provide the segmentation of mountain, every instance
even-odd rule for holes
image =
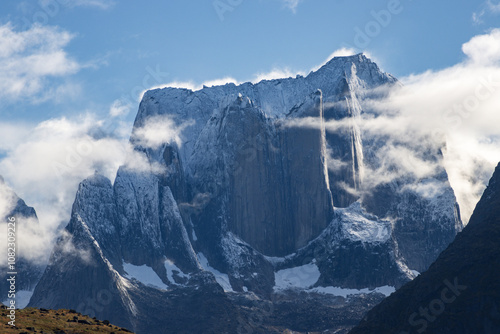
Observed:
[[[383,166],[384,138],[369,136],[361,125],[363,112],[378,116],[365,102],[380,98],[384,88],[399,85],[395,78],[381,71],[371,60],[361,55],[334,58],[317,71],[303,77],[204,88],[198,91],[170,88],[149,91],[144,94],[130,139],[134,149],[132,160],[120,168],[113,183],[97,173],[80,184],[72,210],[71,220],[56,245],[47,268],[30,301],[31,306],[50,308],[73,308],[82,313],[107,319],[139,333],[159,332],[176,333],[234,332],[244,327],[258,333],[270,333],[290,329],[301,331],[351,328],[370,307],[428,267],[462,228],[455,197],[442,164],[441,152],[427,152],[421,157],[438,166],[434,174],[421,178],[405,174],[373,184],[366,181],[371,171]],[[427,182],[439,185],[439,192],[424,196],[415,185]],[[144,157],[146,163],[134,158]],[[148,322],[141,321],[147,313]]]
[[[474,333],[493,334],[500,333],[500,284],[498,277],[500,270],[500,249],[498,245],[500,238],[500,163],[492,177],[467,226],[429,268],[414,280],[404,286],[370,311],[360,324],[349,333],[355,334],[368,333],[372,334],[409,333],[470,334]]]
[[[3,302],[7,298],[10,288],[10,284],[7,280],[10,276],[9,272],[17,272],[16,279],[16,305],[21,308],[26,306],[35,288],[43,273],[45,266],[43,262],[36,258],[33,258],[31,252],[24,236],[30,230],[38,228],[38,219],[34,208],[26,205],[25,201],[18,197],[14,191],[5,183],[4,179],[0,175],[0,215],[3,227],[2,228],[0,246],[7,251],[7,225],[11,220],[8,218],[15,219],[13,225],[8,226],[15,229],[15,248],[16,258],[13,270],[10,269],[7,262],[7,252],[3,253],[6,255],[0,261],[0,294]]]

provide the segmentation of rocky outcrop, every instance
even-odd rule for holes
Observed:
[[[468,334],[476,333],[495,334],[500,332],[500,284],[498,280],[500,269],[500,251],[498,244],[500,237],[500,164],[489,183],[468,224],[460,234],[426,271],[371,310],[359,325],[349,333],[355,334],[368,333],[372,334],[383,333],[411,333]]]
[[[293,256],[288,256],[277,268],[297,267],[314,261],[321,274],[314,286],[323,287],[334,286],[361,289],[368,287],[373,289],[380,286],[389,285],[398,288],[414,277],[403,261],[398,258],[395,242],[391,236],[391,223],[380,219],[366,212],[359,202],[355,202],[348,208],[336,210],[331,223],[320,235],[305,247],[297,251]]]

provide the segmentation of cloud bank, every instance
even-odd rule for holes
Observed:
[[[378,107],[382,110],[398,110],[399,114],[395,119],[395,125],[406,123],[405,129],[410,129],[407,135],[416,134],[415,140],[431,138],[431,144],[438,145],[445,139],[446,145],[443,153],[445,167],[461,208],[463,218],[467,222],[496,165],[500,160],[500,111],[500,29],[495,29],[486,34],[476,36],[463,45],[462,50],[467,57],[463,62],[439,71],[430,71],[401,79],[405,86],[391,93],[387,99]]]
[[[16,100],[22,98],[28,98],[35,102],[42,101],[52,98],[62,93],[71,93],[78,90],[77,86],[58,83],[52,79],[61,78],[78,72],[81,66],[67,54],[64,49],[74,36],[67,32],[55,27],[35,25],[25,31],[15,31],[11,24],[0,25],[0,99]],[[47,83],[51,83],[51,88],[47,89]]]
[[[100,119],[89,113],[72,119],[63,117],[48,120],[35,125],[8,123],[0,123],[0,128],[8,134],[18,134],[0,141],[0,151],[5,155],[0,161],[0,172],[9,188],[14,189],[18,196],[24,199],[28,205],[36,209],[39,220],[39,226],[30,222],[25,224],[36,227],[25,233],[22,242],[24,247],[33,250],[33,254],[46,255],[52,250],[53,241],[60,235],[60,229],[69,222],[72,206],[79,183],[96,172],[107,177],[113,181],[120,165],[138,172],[157,172],[143,153],[134,150],[128,139],[130,132],[128,124],[115,123],[115,119]],[[13,204],[4,191],[4,196],[0,196],[0,212],[7,212]],[[127,137],[119,136],[127,132]],[[34,245],[41,245],[37,249]]]

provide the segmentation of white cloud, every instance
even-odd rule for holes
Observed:
[[[302,2],[302,0],[282,0],[285,6],[286,7],[290,9],[293,13],[296,13],[297,8],[300,2]]]
[[[330,55],[326,61],[328,61],[333,58],[338,57],[342,57],[355,55],[357,52],[352,48],[348,48],[344,47],[335,51]]]
[[[16,202],[14,194],[10,188],[4,183],[3,179],[0,179],[0,217],[2,217],[2,219],[8,215],[15,208]],[[6,240],[6,238],[2,238],[2,241]]]
[[[276,68],[275,68],[270,71],[256,74],[253,80],[252,81],[253,83],[257,83],[263,80],[269,80],[287,78],[294,77],[297,75],[307,75],[303,72],[297,71],[293,71],[287,68],[282,69]]]
[[[477,24],[482,24],[484,22],[483,19],[482,19],[486,12],[485,10],[482,10],[478,12],[474,12],[472,15],[472,20],[474,24],[479,25]]]
[[[24,138],[29,135],[31,130],[27,124],[20,124],[1,122],[0,125],[0,153],[9,151],[14,150],[17,146],[23,142]]]
[[[495,63],[500,61],[500,29],[493,29],[489,34],[481,35],[473,37],[470,41],[464,44],[462,48],[463,52],[469,57],[469,59],[475,63],[478,63],[482,65],[487,65]]]
[[[500,13],[500,2],[496,3],[492,2],[491,0],[487,0],[486,4],[487,4],[488,9],[494,13]]]
[[[210,80],[205,82],[201,85],[202,87],[204,86],[208,87],[224,85],[230,83],[239,84],[237,80],[231,77],[225,77],[220,79]]]
[[[183,88],[195,91],[203,88],[202,85],[197,84],[192,81],[175,81],[167,83],[166,85],[161,85],[146,89],[149,90],[159,88],[171,87],[174,88]]]
[[[110,108],[109,115],[112,117],[126,116],[131,110],[132,106],[129,104],[121,100],[115,100],[112,104]]]
[[[193,81],[174,81],[164,84],[157,85],[146,89],[141,93],[141,98],[145,92],[149,90],[168,87],[175,88],[181,88],[188,89],[193,91],[197,91],[202,89],[205,87],[219,86],[231,83],[237,85],[241,84],[237,80],[231,77],[222,77],[224,78],[215,79],[206,81],[200,84],[196,83]]]
[[[101,174],[113,180],[120,164],[135,170],[152,170],[145,155],[133,150],[128,140],[130,125],[118,123],[118,130],[113,127],[113,123],[98,119],[91,113],[73,119],[63,118],[52,119],[36,124],[24,124],[0,123],[0,129],[7,131],[0,134],[0,150],[5,155],[0,161],[0,174],[4,177],[7,184],[29,205],[35,208],[40,221],[40,228],[34,228],[32,223],[24,236],[31,239],[26,242],[34,247],[40,245],[39,249],[32,254],[41,254],[45,251],[50,252],[53,240],[58,236],[59,229],[68,223],[78,184],[85,178],[93,174],[96,170]],[[116,136],[116,134],[127,132],[127,137]],[[4,205],[5,201],[0,199],[0,210]],[[127,131],[119,128],[126,125]]]
[[[58,0],[58,2],[65,6],[72,7],[92,7],[104,10],[109,8],[115,5],[116,1],[112,0],[62,0],[64,1]],[[40,0],[39,2],[42,7],[49,6],[47,5],[53,4],[53,0]]]
[[[132,135],[132,138],[136,144],[143,146],[141,147],[158,149],[162,144],[167,143],[176,144],[180,147],[182,144],[181,132],[188,127],[194,125],[194,120],[184,120],[181,124],[177,124],[176,121],[167,115],[168,116],[156,116],[148,118],[143,126],[135,129]]]
[[[483,5],[481,10],[472,14],[472,20],[474,24],[480,24],[484,23],[483,18],[486,14],[492,14],[494,15],[500,13],[500,2],[496,3],[492,2],[491,0],[487,0]]]
[[[47,100],[61,93],[73,93],[78,90],[78,86],[74,85],[71,90],[66,84],[59,84],[49,79],[58,78],[63,78],[79,71],[80,65],[68,56],[64,49],[74,36],[69,33],[54,27],[36,25],[25,31],[15,31],[11,25],[7,24],[0,26],[0,97],[12,100],[31,98],[34,102]],[[49,82],[51,89],[47,88]]]
[[[42,258],[50,253],[55,238],[59,236],[61,228],[69,222],[72,206],[79,183],[97,171],[113,181],[120,166],[136,171],[160,173],[165,169],[156,163],[152,165],[144,153],[134,150],[129,141],[131,125],[126,123],[115,123],[116,119],[101,120],[92,114],[88,113],[72,119],[63,117],[47,120],[37,124],[26,124],[0,123],[0,152],[4,153],[4,157],[0,160],[0,174],[4,177],[6,184],[30,205],[36,209],[40,223],[27,221],[22,242],[33,260],[38,254]],[[155,147],[163,142],[176,142],[181,145],[181,132],[192,123],[187,121],[177,126],[168,118],[152,118],[147,121],[144,127],[137,129],[133,137],[146,147]],[[11,194],[6,192],[0,181],[0,215],[7,213],[14,205]]]

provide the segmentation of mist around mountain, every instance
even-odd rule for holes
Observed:
[[[495,334],[500,332],[500,284],[497,277],[500,272],[500,249],[497,244],[500,239],[500,164],[499,164],[473,214],[468,225],[464,229],[430,267],[429,269],[407,284],[369,311],[358,326],[348,333],[375,333],[437,333],[441,334],[454,333],[460,334],[473,333]]]

